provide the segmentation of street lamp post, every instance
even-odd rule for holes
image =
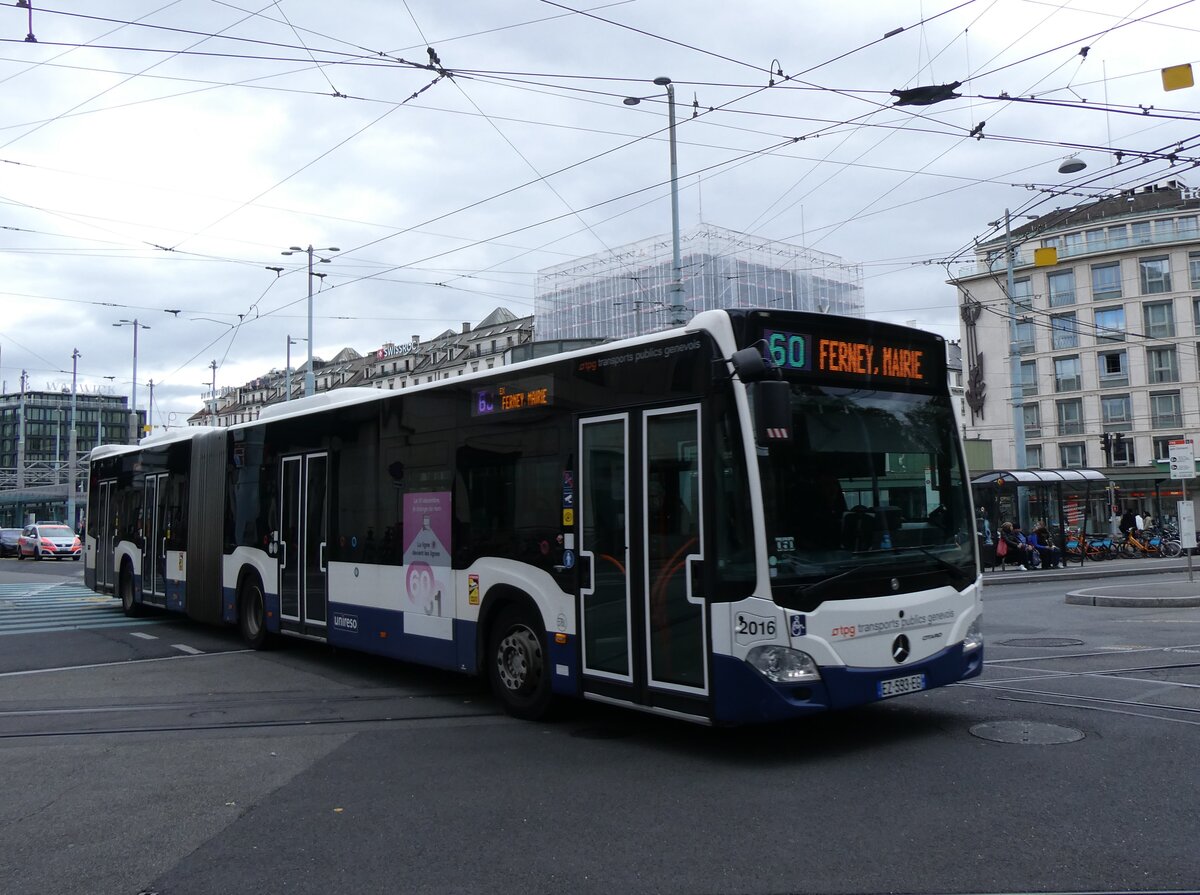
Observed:
[[[1014,427],[1014,447],[1015,457],[1014,468],[1023,469],[1027,464],[1023,407],[1024,390],[1020,377],[1021,365],[1018,338],[1018,308],[1015,296],[1015,257],[1011,239],[1011,220],[1010,211],[1006,207],[1004,220],[1005,226],[1006,281],[1010,321],[1010,375],[1013,386],[1012,403]]]
[[[117,323],[112,324],[115,328],[127,325],[132,326],[133,330],[133,375],[131,399],[131,414],[129,428],[130,443],[136,445],[140,439],[137,433],[137,407],[136,402],[137,378],[138,330],[152,328],[146,325],[140,324],[138,319],[129,320],[123,319]]]
[[[290,350],[291,346],[297,344],[301,341],[309,341],[305,339],[293,339],[289,333],[287,339],[287,353],[285,379],[285,401],[290,401],[291,383],[291,373]]]
[[[685,318],[686,307],[684,301],[681,273],[681,263],[678,188],[675,101],[673,85],[671,79],[663,75],[652,80],[655,85],[665,87],[668,101],[671,199],[672,207],[672,281],[670,289],[669,304],[673,325],[682,325],[687,322]],[[622,101],[627,105],[637,105],[642,99],[637,97],[627,97]]]
[[[315,378],[313,368],[313,290],[312,283],[313,273],[314,253],[320,251],[340,252],[339,247],[328,247],[316,249],[310,244],[307,248],[292,246],[281,254],[289,256],[298,252],[306,253],[308,257],[307,323],[308,335],[308,360],[305,377],[305,397],[310,396],[315,393]],[[319,263],[329,263],[330,259],[317,257]]]
[[[210,394],[212,402],[212,414],[210,419],[213,426],[217,425],[217,398],[215,388],[216,371],[219,366],[214,358],[209,365],[212,371]]]
[[[72,358],[73,364],[70,415],[70,424],[68,440],[68,479],[67,514],[68,523],[74,530],[77,525],[75,492],[76,494],[78,468],[77,460],[77,360],[81,356],[76,347],[73,351]]]

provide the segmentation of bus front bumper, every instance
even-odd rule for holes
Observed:
[[[983,646],[965,652],[961,643],[949,647],[920,662],[887,668],[859,668],[843,666],[828,666],[820,668],[821,680],[802,684],[779,684],[769,681],[745,662],[734,657],[718,655],[713,657],[714,698],[714,720],[716,724],[727,725],[789,719],[827,710],[855,707],[890,697],[881,694],[890,682],[905,678],[905,687],[912,688],[919,676],[921,687],[907,692],[921,692],[978,676],[983,668]]]

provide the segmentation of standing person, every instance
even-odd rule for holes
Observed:
[[[1136,517],[1131,509],[1126,509],[1120,520],[1118,527],[1121,534],[1127,539],[1130,531],[1135,529],[1136,525]]]
[[[976,521],[978,534],[983,540],[984,545],[992,545],[992,535],[989,522],[986,513],[985,508],[981,506],[977,510],[977,517]]]
[[[1145,517],[1140,507],[1135,516],[1135,526],[1139,537],[1141,537],[1146,527]]]

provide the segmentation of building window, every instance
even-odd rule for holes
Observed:
[[[1026,468],[1041,468],[1043,465],[1043,455],[1042,446],[1038,445],[1026,445]]]
[[[1068,435],[1078,435],[1083,434],[1083,420],[1082,399],[1077,399],[1057,401],[1057,416],[1058,432],[1059,436]]]
[[[1194,331],[1196,334],[1200,334],[1200,298],[1193,298],[1193,311]]]
[[[1143,311],[1145,334],[1148,338],[1167,338],[1175,336],[1175,328],[1173,308],[1173,302],[1164,302],[1146,303],[1143,307]]]
[[[1155,258],[1139,260],[1140,281],[1142,294],[1158,294],[1172,291],[1169,261],[1169,257],[1164,256]]]
[[[1026,438],[1034,437],[1033,438],[1041,437],[1040,406],[1035,402],[1022,405],[1023,425]]]
[[[1020,367],[1020,393],[1025,396],[1038,395],[1037,373],[1035,360],[1022,361]]]
[[[1148,245],[1152,243],[1151,224],[1149,221],[1132,223],[1132,237],[1131,244],[1136,246],[1139,245]]]
[[[1031,352],[1035,350],[1035,335],[1034,326],[1032,322],[1028,320],[1018,320],[1015,325],[1015,336],[1018,352],[1021,353]]]
[[[1056,350],[1073,348],[1078,347],[1079,343],[1076,315],[1073,313],[1054,316],[1051,318],[1052,328],[1052,348]]]
[[[1107,231],[1109,250],[1127,247],[1128,242],[1127,237],[1127,228],[1125,224],[1107,227]]]
[[[1051,273],[1047,275],[1049,302],[1051,307],[1057,307],[1075,304],[1075,286],[1073,269]]]
[[[1195,239],[1198,233],[1197,226],[1198,220],[1197,216],[1192,216],[1182,217],[1178,219],[1179,240],[1188,240]]]
[[[1176,392],[1150,393],[1151,426],[1153,429],[1178,428],[1182,426],[1182,417],[1180,393]]]
[[[1022,309],[1027,311],[1032,310],[1033,304],[1033,296],[1031,279],[1027,277],[1014,280],[1012,300]]]
[[[1131,400],[1128,395],[1101,397],[1101,410],[1103,431],[1109,432],[1116,431],[1132,431],[1132,421]]]
[[[1189,255],[1189,277],[1191,289],[1200,289],[1200,252],[1191,252]]]
[[[1123,306],[1114,307],[1094,310],[1094,321],[1097,340],[1103,342],[1124,341],[1126,329],[1125,310]]]
[[[1169,461],[1170,457],[1170,448],[1172,443],[1183,442],[1183,435],[1170,435],[1168,436],[1157,436],[1152,440],[1154,460],[1159,461]]]
[[[1117,385],[1124,386],[1129,385],[1129,368],[1126,353],[1122,352],[1106,352],[1096,358],[1099,375],[1100,389],[1114,389]]]
[[[1081,366],[1078,356],[1056,358],[1054,362],[1055,366],[1055,392],[1076,391],[1081,389]]]
[[[1147,348],[1147,357],[1148,379],[1150,384],[1175,382],[1179,381],[1177,350],[1174,346],[1167,347]]]
[[[1060,455],[1060,465],[1064,468],[1079,468],[1085,466],[1085,456],[1084,445],[1081,443],[1068,443],[1059,445]]]
[[[1092,252],[1103,251],[1106,247],[1106,242],[1104,232],[1102,228],[1085,231],[1085,236],[1087,251]]]
[[[1092,289],[1093,299],[1099,299],[1118,298],[1122,296],[1121,270],[1119,262],[1107,263],[1091,267]]]

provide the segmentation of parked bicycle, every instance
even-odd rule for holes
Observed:
[[[1102,561],[1110,557],[1111,539],[1095,536],[1081,535],[1078,530],[1069,530],[1065,544],[1065,551],[1068,557],[1082,561],[1084,558],[1094,561]]]
[[[1158,534],[1147,531],[1140,533],[1130,530],[1119,546],[1120,555],[1125,558],[1133,558],[1146,556],[1169,557],[1179,556],[1181,549],[1179,541],[1170,540]]]

